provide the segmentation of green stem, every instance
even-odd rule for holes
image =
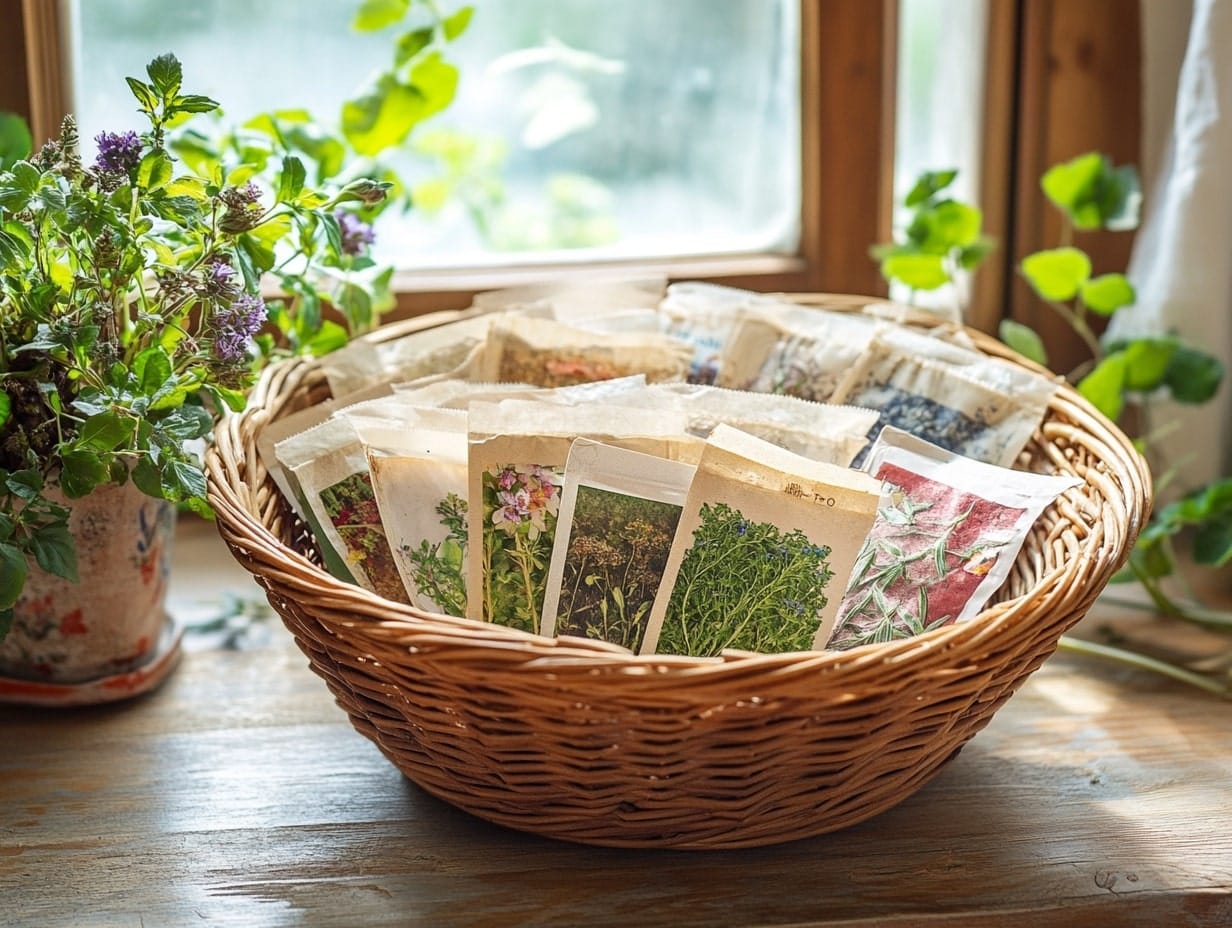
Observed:
[[[1193,686],[1225,699],[1232,698],[1232,690],[1228,686],[1201,674],[1186,670],[1178,666],[1124,649],[1099,644],[1067,636],[1059,638],[1058,649],[1061,650],[1116,661],[1130,666],[1156,673]]]
[[[1131,558],[1130,567],[1140,584],[1150,597],[1157,610],[1167,616],[1180,619],[1205,627],[1212,627],[1225,630],[1232,630],[1232,614],[1219,610],[1210,609],[1200,605],[1183,605],[1170,598],[1157,581],[1136,565]]]

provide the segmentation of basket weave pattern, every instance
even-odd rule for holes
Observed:
[[[241,564],[252,573],[355,727],[421,788],[473,814],[517,829],[584,843],[630,847],[728,848],[764,845],[815,835],[856,824],[904,800],[936,774],[1055,649],[1058,638],[1082,617],[1129,552],[1150,506],[1149,474],[1128,440],[1071,389],[1062,385],[1021,462],[1031,469],[1078,475],[1086,484],[1067,493],[1041,516],[996,601],[975,619],[901,641],[843,652],[741,656],[724,660],[630,655],[603,642],[555,641],[490,624],[421,612],[335,579],[321,568],[312,537],[292,513],[256,455],[255,436],[266,422],[329,396],[317,365],[296,359],[267,369],[244,412],[221,422],[207,460],[210,496],[220,532]],[[828,308],[857,309],[867,298],[813,295],[794,298]],[[450,318],[439,314],[381,331],[385,338]],[[981,350],[1024,363],[997,342],[972,331]]]

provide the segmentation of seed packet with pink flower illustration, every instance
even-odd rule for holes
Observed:
[[[549,320],[502,316],[494,318],[476,379],[499,382],[523,382],[545,387],[558,387],[616,378],[642,373],[649,382],[683,380],[687,372],[691,352],[687,345],[661,334],[643,333],[604,334],[586,331]]]
[[[490,621],[532,632],[537,631],[559,508],[565,466],[571,444],[576,437],[586,437],[672,459],[681,459],[697,453],[699,441],[684,436],[685,416],[667,411],[648,419],[643,409],[608,405],[565,405],[507,399],[500,403],[471,403],[470,414],[468,541],[470,554],[467,583],[468,617]]]
[[[467,440],[466,417],[463,412],[460,417],[436,420],[428,415],[410,431],[385,420],[368,420],[358,417],[352,419],[367,448],[368,465],[376,502],[395,563],[412,604],[426,611],[464,616],[467,546],[466,520],[467,504]]]
[[[779,308],[788,305],[758,292],[701,282],[684,281],[670,285],[659,307],[664,332],[692,346],[693,354],[688,379],[690,383],[715,384],[719,375],[723,353],[738,320],[745,311],[755,307]]]
[[[570,448],[547,581],[540,633],[548,637],[566,635],[603,640],[636,653],[640,647],[651,606],[659,586],[675,530],[696,466],[584,439],[576,439]]]
[[[690,434],[705,438],[721,423],[761,438],[809,459],[846,467],[867,444],[866,434],[879,417],[876,411],[856,407],[817,403],[790,396],[732,390],[697,384],[649,384],[645,392],[655,406],[680,409],[688,416]]]
[[[893,428],[885,428],[869,456],[867,471],[882,482],[885,492],[874,526],[858,557],[841,606],[838,623],[827,647],[845,650],[862,644],[890,641],[975,617],[1004,582],[1025,540],[1042,511],[1061,494],[1081,484],[1080,479],[1011,470],[966,458]]]
[[[719,425],[706,443],[678,525],[640,652],[717,657],[726,651],[775,652],[819,649],[828,641],[844,588],[874,517],[880,493],[879,483],[864,473],[809,460],[725,425]]]
[[[921,357],[889,341],[875,338],[859,362],[850,370],[832,397],[832,402],[877,409],[881,416],[868,435],[869,447],[885,425],[899,428],[958,454],[1009,468],[1039,426],[1055,386],[1045,378],[1030,375],[1033,379],[1015,388],[1009,380],[992,385],[982,375],[997,369],[991,364],[954,365]],[[862,467],[867,448],[852,463]]]

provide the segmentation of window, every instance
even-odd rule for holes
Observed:
[[[475,0],[473,16],[440,53],[460,70],[455,99],[444,111],[418,124],[390,160],[407,183],[415,209],[386,211],[378,229],[376,256],[404,270],[729,254],[794,254],[800,242],[800,0],[629,0],[528,0],[515,4]],[[187,85],[228,105],[227,122],[240,123],[262,111],[302,109],[336,132],[343,100],[360,94],[374,67],[390,61],[396,40],[428,22],[428,5],[411,5],[407,16],[374,33],[352,28],[358,2],[299,0],[293,5],[221,0],[169,5],[163,0],[71,0],[73,103],[85,141],[101,130],[131,127],[132,103],[115,90],[160,52],[171,48],[184,64]],[[430,45],[403,67],[402,74],[434,52]],[[461,5],[441,3],[447,14]]]

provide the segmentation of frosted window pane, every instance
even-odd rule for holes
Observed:
[[[455,195],[434,213],[424,208],[384,221],[376,256],[407,268],[796,251],[800,210],[799,0],[539,0],[478,0],[470,29],[446,53],[463,72],[457,99],[449,110],[416,128],[411,146],[431,140],[431,130],[450,129],[481,140],[496,166],[487,168],[501,192],[500,204],[470,211]],[[75,103],[87,149],[97,131],[140,127],[122,78],[142,73],[152,57],[171,50],[184,64],[186,89],[219,99],[237,123],[263,110],[302,107],[334,126],[341,102],[356,92],[372,69],[386,65],[397,29],[375,34],[354,33],[349,24],[358,3],[347,0],[193,0],[70,0]],[[412,151],[405,154],[405,173],[417,184],[439,177],[439,160]]]

